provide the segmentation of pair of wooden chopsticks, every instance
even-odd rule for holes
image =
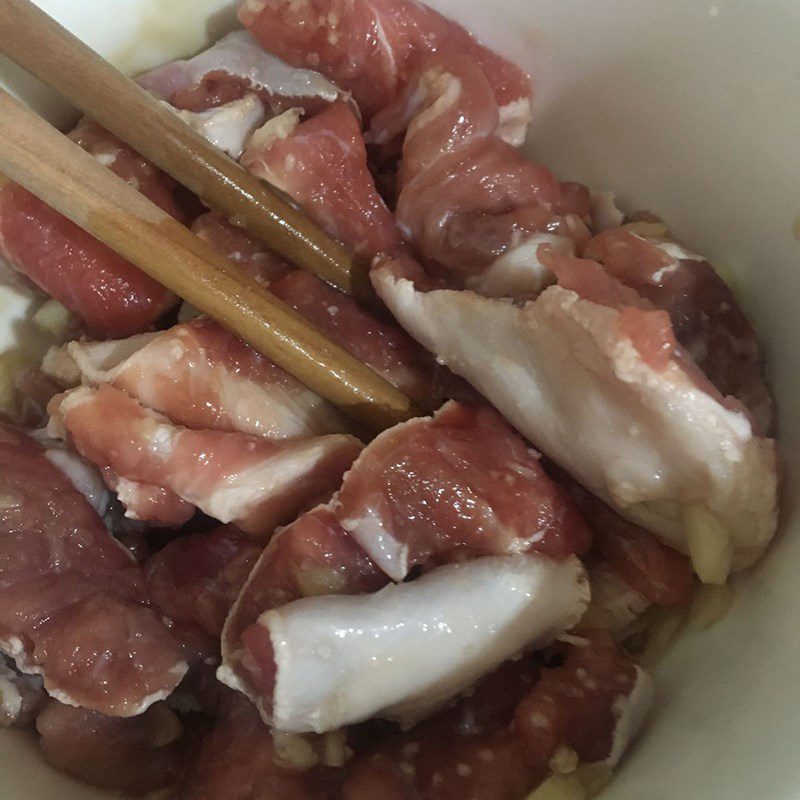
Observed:
[[[407,397],[324,335],[208,245],[10,95],[0,89],[0,170],[204,313],[216,319],[307,386],[375,430],[383,429],[418,413]],[[199,196],[207,204],[262,238],[279,254],[360,299],[371,295],[366,268],[266,185],[216,149],[169,110],[27,0],[0,0],[0,51],[24,69],[55,88],[79,108]]]

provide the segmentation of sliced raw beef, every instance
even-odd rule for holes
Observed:
[[[71,342],[59,351],[51,353],[45,365],[68,386],[80,382],[94,386],[109,384],[166,416],[175,423],[191,428],[238,432],[277,439],[305,437],[348,430],[348,423],[339,412],[273,363],[216,323],[207,319],[195,319],[157,334],[141,335],[127,340],[98,342]]]
[[[485,77],[469,57],[437,56],[424,63],[393,106],[388,107],[373,123],[385,126],[384,138],[407,127],[398,177],[397,217],[399,225],[433,275],[488,296],[514,296],[536,293],[553,280],[552,275],[537,257],[538,246],[545,242],[567,253],[590,238],[587,226],[592,217],[589,190],[577,184],[560,182],[548,169],[525,157],[498,136],[499,112]]]
[[[352,93],[365,117],[369,118],[392,101],[421,60],[434,53],[466,55],[477,64],[489,83],[501,114],[504,139],[515,145],[523,143],[530,114],[531,83],[527,75],[518,67],[482,45],[460,25],[415,0],[310,0],[300,3],[289,0],[250,0],[241,7],[239,17],[243,24],[266,49],[296,66],[316,69]]]
[[[46,458],[44,450],[30,439],[9,428],[0,428],[0,523],[2,547],[0,554],[0,646],[24,672],[42,674],[47,692],[63,701],[117,716],[134,716],[171,692],[187,670],[174,641],[150,607],[143,574],[127,550],[112,539],[96,512],[65,475]]]
[[[176,425],[163,416],[146,408],[122,391],[103,383],[97,390],[81,386],[53,400],[50,408],[52,429],[67,436],[79,452],[102,468],[109,468],[119,477],[164,487],[221,522],[231,522],[252,535],[265,536],[305,508],[331,493],[362,447],[358,440],[348,435],[333,435],[283,441],[213,430],[194,430]]]
[[[762,431],[770,432],[774,424],[772,399],[764,377],[764,360],[754,328],[745,315],[733,293],[707,260],[693,254],[671,241],[639,235],[623,227],[605,231],[592,239],[584,250],[585,255],[601,263],[607,272],[634,289],[656,307],[668,312],[676,338],[723,396],[734,396],[747,407]]]
[[[92,333],[99,336],[124,336],[152,328],[155,323],[176,301],[173,295],[155,281],[100,242],[18,185],[9,182],[0,188],[0,251],[13,266],[78,316]],[[169,213],[181,219],[182,215],[175,199],[176,183],[120,141],[91,121],[83,120],[69,136],[94,157]]]
[[[687,355],[676,348],[669,317],[602,270],[596,262],[575,260],[542,247],[539,254],[559,276],[559,285],[547,288],[536,300],[520,303],[449,289],[430,291],[398,260],[384,259],[373,268],[372,279],[377,291],[403,326],[444,364],[471,383],[552,460],[627,519],[658,534],[665,543],[690,556],[702,581],[723,582],[731,568],[741,570],[760,556],[776,529],[777,469],[775,442],[758,435],[740,404],[723,399]]]

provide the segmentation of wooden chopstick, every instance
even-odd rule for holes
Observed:
[[[328,282],[366,302],[375,302],[375,296],[368,278],[368,268],[261,181],[216,149],[162,104],[74,36],[29,0],[0,0],[0,51],[21,67],[57,90],[88,115],[199,196],[208,205],[249,230],[287,260],[316,274]],[[98,13],[113,13],[112,9],[98,9]]]
[[[0,89],[0,170],[203,312],[217,320],[306,385],[370,428],[381,430],[418,413],[411,401],[375,372],[328,339],[302,317],[183,226],[6,92]]]

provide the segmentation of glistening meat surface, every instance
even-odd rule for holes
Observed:
[[[87,385],[110,384],[177,423],[190,428],[237,432],[279,439],[319,435],[347,430],[349,424],[338,411],[289,375],[267,358],[259,354],[217,323],[207,319],[197,319],[155,334],[118,341],[92,342],[71,342],[60,352],[53,352],[48,360],[54,373],[61,373],[69,386],[79,381]]]
[[[585,299],[575,291],[552,285],[535,300],[522,304],[454,290],[421,291],[397,261],[385,260],[371,274],[377,291],[407,330],[452,370],[469,381],[542,451],[626,518],[657,533],[668,544],[691,556],[714,552],[713,567],[700,577],[711,582],[724,580],[729,569],[743,569],[762,553],[776,528],[777,470],[775,443],[756,434],[745,414],[728,408],[701,387],[674,359],[652,367],[625,331],[620,310]]]
[[[279,534],[261,556],[229,617],[223,635],[223,664],[218,677],[256,700],[266,720],[278,714],[292,730],[324,730],[381,712],[420,695],[418,714],[442,701],[442,696],[428,697],[410,670],[407,683],[366,698],[366,712],[351,691],[337,719],[322,700],[304,722],[291,688],[280,688],[288,673],[276,672],[278,640],[286,641],[287,653],[315,651],[302,637],[313,636],[310,620],[319,612],[345,626],[355,619],[353,630],[380,629],[387,635],[375,635],[375,646],[428,653],[441,649],[443,656],[457,659],[446,670],[462,677],[471,665],[480,675],[511,654],[503,651],[504,626],[497,622],[496,608],[505,607],[512,616],[523,611],[514,602],[513,570],[518,569],[531,618],[525,627],[527,638],[514,642],[513,651],[570,626],[581,616],[581,567],[571,553],[584,551],[589,545],[588,528],[568,496],[547,478],[533,454],[493,410],[451,403],[432,418],[415,419],[387,431],[370,444],[345,477],[342,489],[327,506],[314,509]],[[460,570],[435,567],[485,556],[512,556],[526,553],[531,561],[502,558],[476,566],[487,592],[491,586],[500,599],[492,606],[493,624],[471,621],[481,643],[476,651],[477,666],[454,639],[441,648],[429,646],[422,629],[471,629],[456,617],[468,604]],[[416,565],[430,571],[426,578],[348,601],[317,595],[351,595],[382,586],[381,572],[395,580],[403,580]],[[430,623],[417,630],[411,620],[434,612],[439,604],[451,610],[442,626]],[[292,629],[302,632],[300,638],[273,636],[272,626],[294,625],[295,613],[310,618]],[[358,655],[371,638],[367,634],[339,655]],[[546,584],[556,601],[556,611],[537,599]],[[405,620],[394,637],[389,634],[393,610]],[[397,657],[385,652],[375,663],[393,662]],[[448,690],[455,693],[465,685],[458,682]],[[325,681],[312,680],[324,693]],[[331,681],[348,670],[334,670]],[[339,652],[330,642],[321,649]],[[555,621],[550,613],[565,614]]]
[[[65,701],[112,715],[125,716],[138,714],[177,686],[186,669],[176,644],[149,605],[143,574],[128,552],[113,540],[85,498],[45,456],[43,450],[31,440],[10,428],[0,428],[0,490],[3,500],[0,510],[0,646],[26,672],[41,673],[48,693]]]
[[[318,72],[289,65],[265,50],[245,31],[240,30],[228,34],[206,50],[190,59],[173,62],[140,76],[138,82],[147,90],[179,109],[197,113],[219,107],[241,99],[248,93],[255,93],[264,104],[274,111],[280,111],[290,107],[302,107],[307,111],[316,110],[343,97],[343,92]]]
[[[9,182],[0,189],[0,250],[14,267],[76,314],[91,332],[100,336],[124,336],[150,329],[175,302],[174,296],[155,281],[18,185]],[[173,216],[182,217],[174,196],[176,185],[171,179],[113,136],[92,122],[84,119],[69,136],[103,164]]]
[[[534,293],[553,280],[551,274],[536,258],[537,246],[545,241],[566,252],[586,241],[591,212],[589,194],[585,187],[561,182],[547,169],[525,157],[498,136],[499,112],[486,79],[469,57],[435,56],[422,64],[394,105],[384,110],[376,119],[385,139],[407,126],[398,176],[399,192],[397,207],[398,224],[434,275],[490,296],[513,296]]]
[[[257,666],[250,658],[250,675],[241,662],[246,654],[242,644],[242,634],[256,622],[261,614],[300,598],[342,594],[349,595],[373,592],[385,586],[390,581],[341,526],[329,506],[320,506],[302,515],[274,536],[254,566],[225,623],[222,636],[223,666],[218,675],[221,680],[233,688],[245,691]]]
[[[431,418],[416,419],[388,430],[372,442],[349,471],[333,505],[341,524],[392,579],[403,580],[415,566],[425,566],[483,555],[510,554],[533,551],[558,559],[587,550],[591,537],[584,520],[566,493],[548,478],[539,464],[538,457],[495,411],[485,406],[470,407],[451,401]]]
[[[361,448],[360,442],[349,435],[331,435],[298,440],[282,441],[212,430],[193,430],[173,424],[166,418],[146,408],[125,393],[104,384],[99,389],[77,388],[51,402],[51,427],[65,432],[77,450],[99,466],[109,468],[120,477],[165,487],[222,523],[233,522],[248,533],[261,536],[269,535],[277,525],[287,521],[305,507],[330,494]]]
[[[580,561],[573,556],[559,563],[543,556],[485,557],[437,568],[415,581],[391,585],[372,595],[312,597],[295,601],[264,613],[242,635],[245,652],[242,662],[264,717],[281,731],[323,733],[376,716],[409,725],[423,718],[472,685],[479,677],[525,649],[538,649],[578,622],[589,600],[588,584]],[[481,603],[472,603],[476,587],[480,587]]]
[[[748,408],[762,432],[770,432],[774,426],[772,398],[764,377],[764,360],[755,331],[731,290],[707,260],[693,254],[671,241],[639,235],[622,227],[602,232],[592,239],[585,248],[585,255],[601,263],[607,272],[634,289],[656,307],[668,312],[676,338],[723,396],[734,396]]]
[[[518,67],[480,44],[461,26],[415,0],[313,0],[301,3],[284,0],[251,0],[242,6],[239,16],[243,24],[264,47],[297,67],[313,67],[352,93],[366,119],[387,105],[399,91],[412,71],[425,56],[435,53],[466,54],[478,65],[490,84],[497,104],[501,109],[505,139],[516,145],[523,143],[530,112],[531,85],[528,76]]]
[[[307,214],[329,234],[363,257],[370,258],[379,252],[395,250],[399,239],[394,219],[378,193],[368,167],[366,150],[359,122],[350,107],[343,103],[336,103],[312,118],[300,121],[300,110],[293,110],[271,120],[250,139],[241,160],[244,167],[288,194],[303,207]]]

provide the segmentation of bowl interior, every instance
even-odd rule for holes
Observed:
[[[684,633],[657,670],[658,705],[651,723],[604,796],[614,800],[707,798],[785,800],[799,796],[800,686],[795,665],[800,662],[800,638],[790,622],[800,603],[800,582],[794,576],[800,560],[800,377],[795,320],[800,313],[800,124],[800,5],[782,1],[718,0],[713,4],[691,0],[608,0],[604,2],[525,0],[428,0],[479,33],[485,41],[523,64],[534,76],[537,92],[530,151],[562,176],[616,191],[624,208],[657,211],[689,247],[730,268],[765,345],[779,410],[784,474],[782,531],[761,565],[737,582],[735,608],[711,631]],[[231,0],[116,0],[114,15],[98,15],[95,0],[39,0],[39,4],[126,70],[135,71],[196,49],[231,23]],[[57,796],[65,800],[103,796],[51,772],[41,763],[31,736],[1,732],[0,753],[5,797],[18,800]],[[57,122],[68,113],[57,98],[0,61],[0,79]],[[13,329],[0,327],[0,351]]]

